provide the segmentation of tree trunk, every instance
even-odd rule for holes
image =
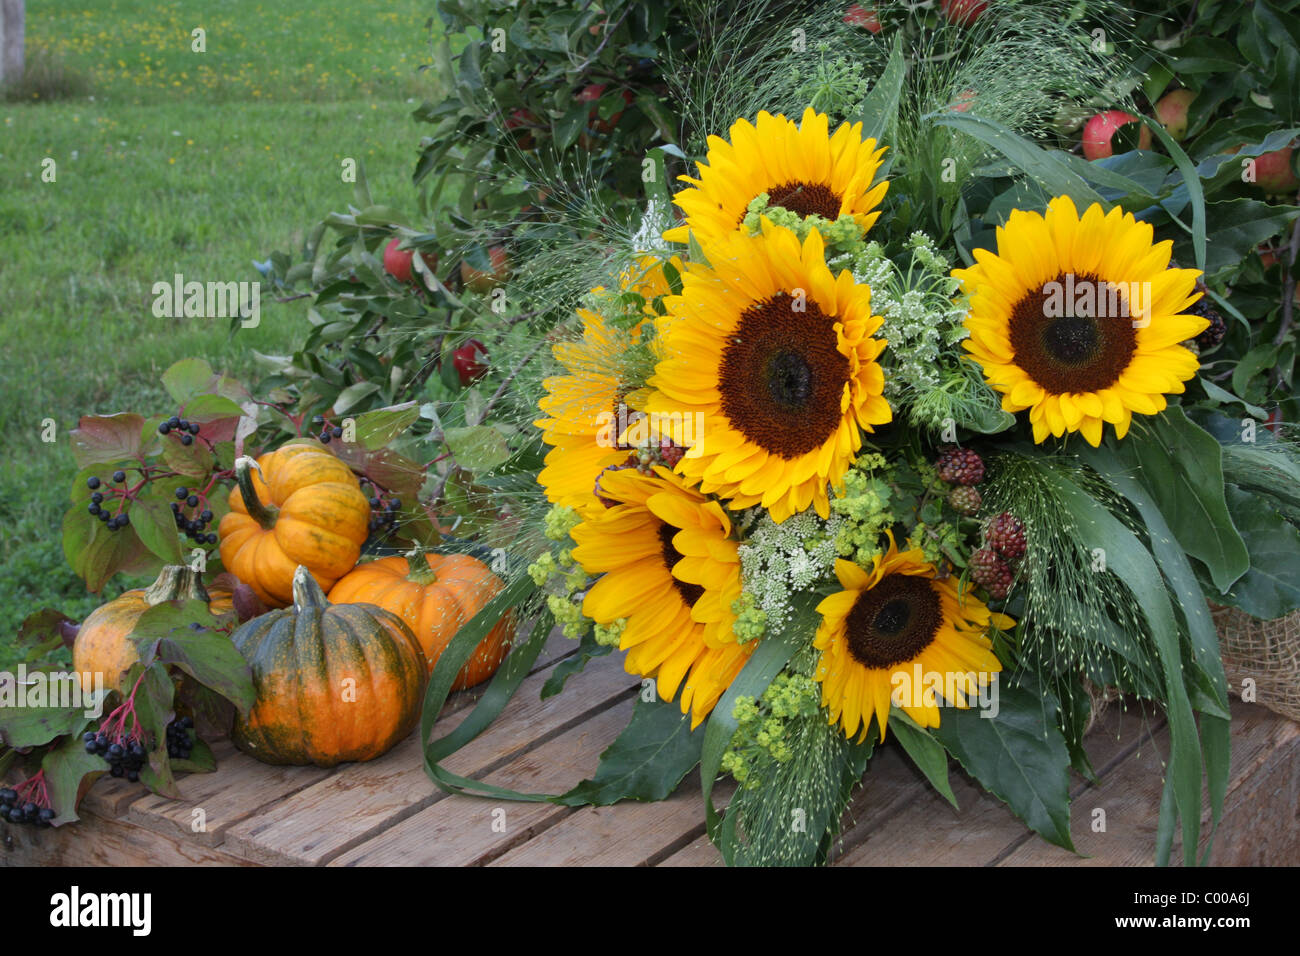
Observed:
[[[25,0],[0,0],[0,84],[15,84],[23,78],[24,65]]]

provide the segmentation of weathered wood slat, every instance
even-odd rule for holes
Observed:
[[[438,802],[332,861],[330,865],[386,865],[431,866],[480,865],[488,863],[572,813],[570,809],[547,803],[521,803],[457,796]],[[626,699],[533,750],[526,752],[488,776],[489,783],[529,792],[561,792],[594,773],[601,753],[627,725],[634,702],[634,694],[629,690]]]
[[[382,758],[367,763],[342,766],[330,776],[233,827],[227,835],[227,849],[258,861],[277,864],[318,865],[447,796],[424,774],[421,744],[416,733]],[[624,697],[635,684],[635,679],[624,673],[619,660],[609,656],[590,663],[582,673],[571,678],[564,694],[540,701],[539,691],[553,669],[547,668],[528,677],[493,726],[444,762],[449,770],[464,775],[479,775]],[[437,722],[434,732],[440,736],[457,727],[468,713],[467,709]]]
[[[192,839],[175,838],[122,821],[105,821],[90,815],[80,823],[48,830],[35,830],[31,827],[4,825],[5,835],[0,841],[0,866],[93,866],[114,867],[136,865],[163,866],[242,866],[248,863],[217,848],[206,846]]]

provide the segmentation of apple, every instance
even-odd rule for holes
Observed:
[[[973,105],[976,99],[976,94],[974,90],[968,88],[963,90],[956,96],[953,99],[949,106],[950,111],[967,113]]]
[[[1255,185],[1268,194],[1290,193],[1300,189],[1300,177],[1296,174],[1294,150],[1290,145],[1261,155],[1255,159]]]
[[[458,348],[453,351],[453,365],[457,372],[462,386],[468,386],[487,373],[489,367],[487,363],[487,351],[483,343],[476,339],[471,339],[468,343]]]
[[[988,5],[988,0],[942,0],[942,11],[945,17],[950,23],[960,26],[968,26],[974,23],[985,11]]]
[[[414,250],[398,248],[401,241],[399,237],[392,237],[386,246],[383,255],[383,266],[388,273],[400,282],[407,283],[412,281],[413,273],[412,264],[414,256]],[[438,260],[437,253],[422,253],[422,258],[431,271],[436,271]]]
[[[509,258],[503,246],[496,245],[489,248],[488,253],[492,268],[491,273],[478,270],[465,261],[461,261],[461,276],[465,287],[484,295],[507,280],[510,272]]]
[[[1180,89],[1165,93],[1155,105],[1155,116],[1175,141],[1181,142],[1187,134],[1189,108],[1196,95],[1192,90]]]
[[[1108,110],[1089,119],[1085,125],[1082,138],[1083,154],[1089,160],[1113,156],[1111,141],[1115,131],[1131,122],[1139,122],[1136,116],[1120,110]],[[1139,135],[1139,149],[1151,148],[1151,131],[1143,126]]]
[[[875,8],[865,8],[858,4],[852,4],[846,11],[843,17],[843,23],[863,28],[874,34],[880,34],[882,27]]]

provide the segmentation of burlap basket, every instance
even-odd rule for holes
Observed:
[[[1256,702],[1283,716],[1300,722],[1300,610],[1281,618],[1264,621],[1256,619],[1237,608],[1223,607],[1211,604],[1211,610],[1219,635],[1224,666],[1229,690],[1240,697],[1244,680],[1254,681]]]

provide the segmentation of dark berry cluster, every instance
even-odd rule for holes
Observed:
[[[979,484],[983,479],[985,470],[983,461],[977,453],[970,449],[965,449],[949,446],[942,450],[936,465],[940,479],[949,484],[971,486]]]
[[[1006,598],[1013,580],[1013,573],[1006,561],[991,549],[983,548],[973,552],[969,565],[972,580],[986,589],[993,598],[1000,600]]]
[[[1004,512],[988,520],[985,529],[985,538],[991,548],[1008,561],[1015,562],[1025,554],[1027,545],[1023,521],[1008,512]]]
[[[188,538],[198,544],[217,544],[217,534],[206,530],[214,518],[213,512],[205,506],[206,502],[202,496],[194,493],[188,487],[180,486],[174,492],[177,499],[171,506],[178,529]],[[185,509],[189,509],[188,516]]]
[[[193,728],[193,719],[187,716],[175,719],[168,726],[166,732],[167,749],[169,758],[174,759],[185,760],[190,757],[194,744],[194,738],[191,732]]]
[[[26,796],[22,796],[12,788],[0,789],[0,817],[13,824],[26,824],[48,829],[56,814],[50,806],[43,806]]]
[[[1199,300],[1187,309],[1187,313],[1203,317],[1210,321],[1210,325],[1195,337],[1194,341],[1200,350],[1207,350],[1220,344],[1226,334],[1227,329],[1225,321],[1222,316],[1211,304],[1207,296],[1203,295]]]
[[[368,494],[368,502],[371,512],[369,523],[369,531],[386,533],[396,526],[402,504],[400,497],[388,497],[384,490],[365,477],[359,477],[359,484],[364,494]]]
[[[199,423],[190,422],[177,416],[172,416],[158,426],[158,432],[164,436],[176,431],[182,445],[188,446],[193,444],[195,437],[201,432]]]
[[[317,436],[322,443],[328,444],[333,439],[341,438],[343,434],[343,430],[341,426],[335,425],[327,420],[322,415],[317,415],[312,418],[312,424],[322,429]]]
[[[124,489],[108,488],[104,491],[99,490],[105,483],[98,477],[92,476],[87,479],[87,487],[92,491],[91,500],[87,510],[90,515],[99,519],[110,532],[128,526],[130,522],[128,514],[119,508],[125,505],[127,493]],[[111,482],[116,485],[124,484],[127,476],[123,470],[116,470],[111,477]],[[112,502],[106,504],[105,499],[106,493],[120,500],[118,513],[113,514],[114,506]]]
[[[111,777],[123,777],[132,782],[139,781],[139,772],[146,762],[147,752],[141,741],[134,737],[122,737],[115,739],[101,730],[100,732],[88,731],[83,735],[86,753],[103,757],[109,765]]]

